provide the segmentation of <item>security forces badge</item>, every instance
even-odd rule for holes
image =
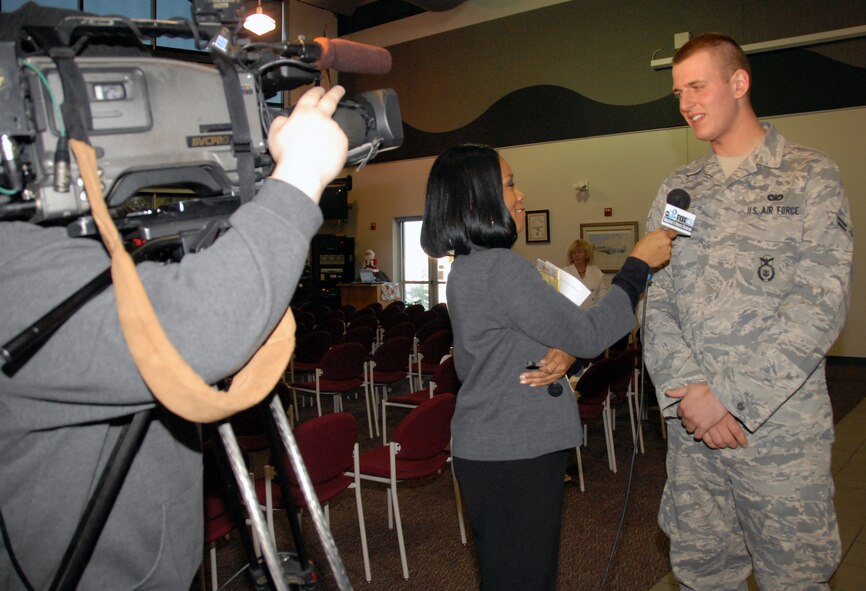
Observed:
[[[774,257],[770,256],[761,256],[760,259],[761,263],[757,271],[758,277],[764,282],[768,282],[773,280],[776,272],[772,264]]]

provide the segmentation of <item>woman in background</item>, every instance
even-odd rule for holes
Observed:
[[[636,245],[605,298],[590,310],[581,309],[544,282],[532,262],[510,250],[525,222],[524,194],[516,187],[510,167],[493,148],[476,145],[461,145],[448,149],[435,160],[428,180],[421,243],[429,257],[455,256],[447,284],[447,298],[453,326],[455,367],[462,383],[452,424],[454,466],[463,493],[472,527],[483,591],[552,590],[556,587],[563,485],[567,453],[582,442],[576,400],[568,394],[562,370],[548,373],[549,388],[534,388],[537,372],[526,372],[553,347],[577,357],[593,358],[632,328],[634,308],[651,269],[669,260],[673,231],[660,231],[648,235]]]
[[[589,309],[599,301],[607,291],[608,287],[604,279],[604,273],[597,267],[590,264],[594,255],[594,245],[589,241],[577,238],[570,246],[567,252],[567,258],[570,264],[562,269],[581,281],[591,292],[581,305],[582,309]]]

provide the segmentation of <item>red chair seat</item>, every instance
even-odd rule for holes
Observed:
[[[322,393],[339,392],[347,392],[363,385],[363,380],[355,378],[344,380],[320,380],[320,388]],[[316,383],[314,382],[297,382],[292,384],[291,387],[295,388],[316,391]]]
[[[314,487],[320,504],[326,504],[338,494],[347,488],[352,482],[352,478],[342,475],[329,481],[323,482],[317,482]],[[306,506],[306,501],[299,486],[290,486],[291,492],[295,506],[300,507]],[[273,500],[274,506],[284,506],[281,488],[275,485],[272,489]],[[260,479],[256,483],[256,492],[259,499],[265,499],[265,489],[266,485],[264,480]]]
[[[416,406],[421,404],[425,400],[431,397],[428,389],[421,390],[417,391],[410,394],[390,397],[387,401],[390,404],[403,404]]]
[[[434,474],[444,466],[448,457],[443,451],[431,457],[419,460],[400,460],[398,455],[396,462],[396,476],[398,480],[421,478]],[[387,446],[383,446],[362,453],[360,460],[360,467],[362,474],[386,479],[390,478],[390,465],[389,450]]]
[[[402,370],[388,371],[381,371],[374,369],[373,374],[373,382],[378,385],[383,384],[392,384],[398,382],[406,377],[406,371]]]

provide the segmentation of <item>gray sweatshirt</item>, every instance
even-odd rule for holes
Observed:
[[[0,373],[0,503],[16,556],[35,589],[47,588],[117,437],[118,427],[108,422],[152,406],[155,401],[137,373],[119,329],[111,287],[80,309],[12,379]],[[254,200],[238,209],[231,217],[232,229],[202,253],[189,255],[178,264],[141,263],[139,273],[168,336],[188,362],[210,384],[238,370],[265,339],[288,306],[304,264],[310,240],[322,222],[320,210],[309,198],[288,184],[269,179]],[[197,427],[158,408],[79,588],[84,589],[188,589],[201,558],[203,538],[202,470]],[[0,228],[0,340],[3,344],[110,265],[101,243],[89,239],[69,239],[64,228],[47,229],[24,223],[1,223]],[[23,589],[0,540],[0,589]]]
[[[546,283],[529,260],[507,249],[473,249],[470,254],[458,256],[454,261],[447,285],[447,300],[454,330],[454,356],[456,370],[462,382],[452,423],[453,454],[463,459],[492,461],[526,459],[576,446],[582,441],[576,401],[562,378],[563,394],[557,397],[549,395],[546,387],[534,388],[520,384],[519,377],[529,363],[540,361],[552,346],[582,358],[594,357],[631,330],[635,324],[634,307],[648,270],[647,266],[637,259],[629,258],[607,295],[591,310],[583,310]]]

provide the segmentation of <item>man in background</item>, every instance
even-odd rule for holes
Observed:
[[[669,266],[654,275],[645,327],[645,356],[668,428],[667,479],[658,521],[670,539],[672,569],[685,590],[747,590],[746,580],[753,571],[761,589],[825,589],[840,559],[840,542],[833,502],[834,487],[830,469],[833,423],[824,370],[826,354],[843,327],[848,304],[853,242],[848,203],[835,164],[822,153],[790,143],[771,125],[759,122],[750,104],[751,72],[747,59],[735,41],[719,33],[698,36],[679,49],[673,60],[673,88],[681,113],[699,140],[710,142],[710,152],[677,170],[662,184],[648,218],[647,231],[659,227],[669,190],[684,189],[691,195],[691,212],[697,215],[692,237],[678,237]]]

